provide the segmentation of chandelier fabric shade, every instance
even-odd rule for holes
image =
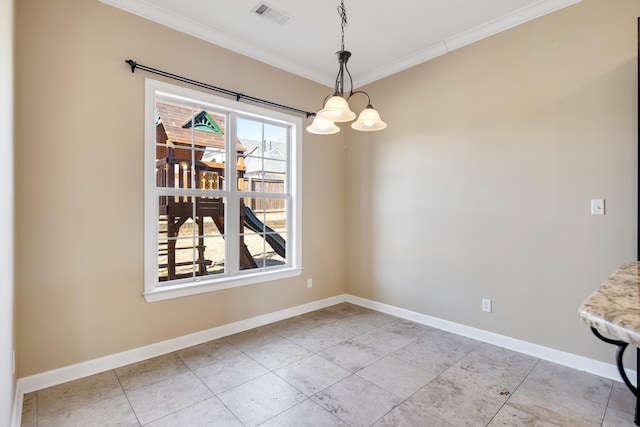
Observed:
[[[347,66],[351,53],[345,50],[344,41],[344,29],[347,24],[346,11],[343,0],[337,10],[341,18],[341,50],[335,53],[338,57],[339,69],[336,80],[334,93],[325,98],[322,109],[316,113],[312,124],[306,128],[308,132],[318,134],[333,134],[339,132],[340,128],[334,124],[338,122],[349,122],[356,119],[356,113],[351,110],[348,102],[353,95],[364,94],[368,100],[366,108],[362,111],[355,122],[350,125],[352,129],[360,131],[378,131],[386,128],[387,124],[381,120],[379,113],[373,108],[369,95],[363,91],[353,91],[353,81]],[[349,92],[345,95],[344,81],[347,76],[350,85]]]

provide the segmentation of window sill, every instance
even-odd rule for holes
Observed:
[[[299,276],[303,269],[301,268],[290,268],[271,271],[263,271],[255,273],[238,276],[215,279],[211,281],[200,283],[192,283],[181,285],[167,286],[156,288],[155,290],[143,293],[144,297],[147,302],[154,302],[183,297],[226,289],[255,284]]]

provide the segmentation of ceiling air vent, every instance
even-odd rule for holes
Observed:
[[[292,17],[283,12],[272,7],[264,2],[260,2],[252,11],[252,12],[269,20],[280,25],[285,25]]]

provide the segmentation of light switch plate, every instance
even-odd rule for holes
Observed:
[[[605,213],[605,200],[603,199],[592,199],[591,202],[591,215],[604,215]]]

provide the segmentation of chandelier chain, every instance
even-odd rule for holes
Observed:
[[[337,8],[339,15],[341,19],[341,50],[343,51],[345,50],[344,37],[344,28],[348,25],[347,20],[346,9],[344,5],[344,1],[342,0],[341,0],[341,4]]]

